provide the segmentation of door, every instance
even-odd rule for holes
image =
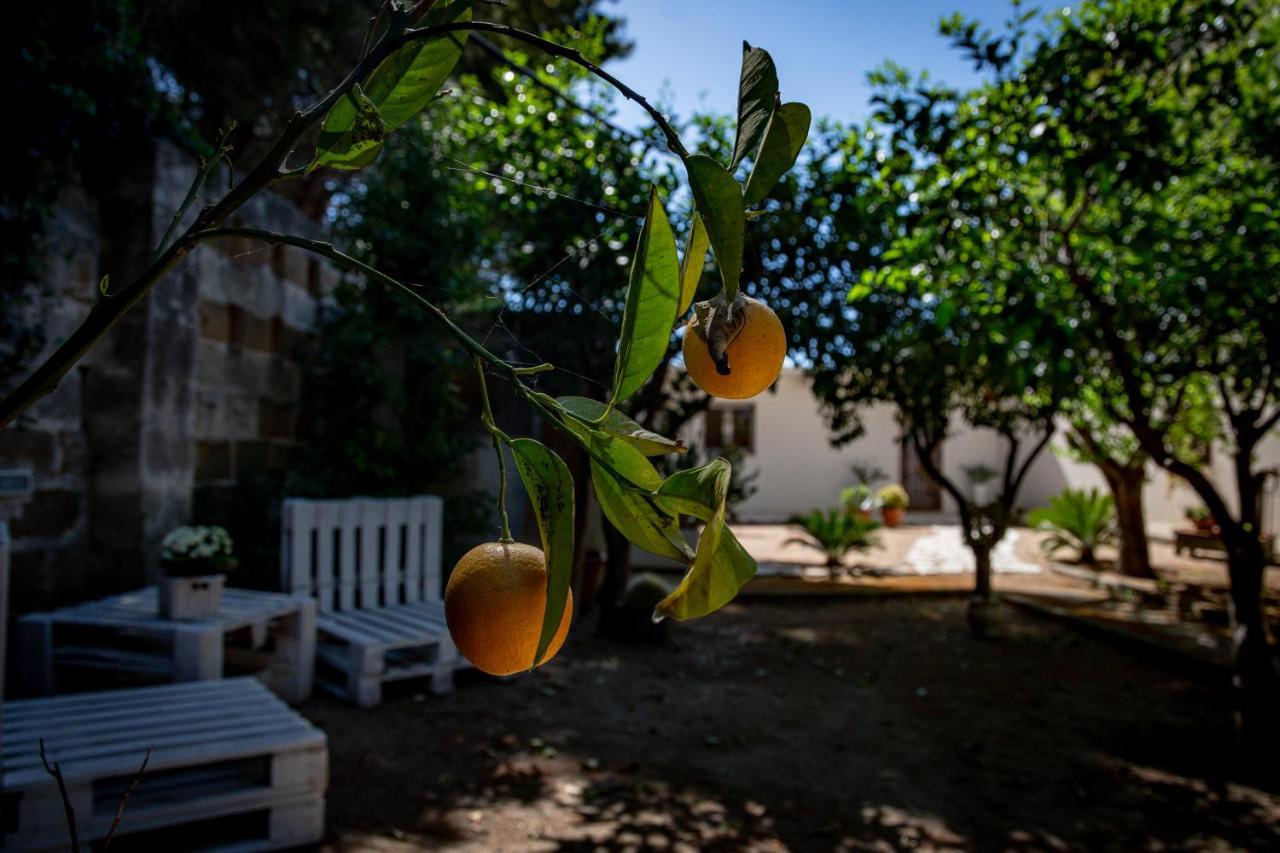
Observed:
[[[911,510],[938,511],[942,509],[941,488],[926,472],[921,464],[913,442],[904,437],[901,442],[902,451],[901,458],[901,481],[909,497]],[[937,445],[933,453],[933,465],[940,471],[942,466],[941,445]]]

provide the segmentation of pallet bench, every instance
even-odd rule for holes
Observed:
[[[438,497],[422,496],[406,498],[326,500],[286,499],[282,511],[282,588],[293,595],[312,595],[317,601],[316,683],[364,708],[380,704],[385,682],[428,677],[434,693],[450,691],[454,670],[465,664],[450,640],[445,621],[441,590],[442,503]]]
[[[38,743],[43,736],[49,761],[60,763],[83,842],[103,839],[148,747],[153,749],[145,775],[131,796],[112,849],[206,849],[267,850],[317,842],[322,838],[328,761],[325,735],[287,706],[256,679],[249,677],[11,701],[3,706],[3,812],[6,817],[4,851],[66,850],[69,836],[57,783],[42,768]]]

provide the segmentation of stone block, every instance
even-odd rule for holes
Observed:
[[[303,286],[296,285],[291,282],[285,282],[283,286],[283,309],[281,313],[286,324],[296,329],[309,331],[315,328],[318,317],[318,302],[309,294]]]
[[[240,344],[247,349],[263,352],[272,352],[275,348],[276,335],[273,326],[273,320],[257,316],[245,310],[241,315],[240,332]]]
[[[228,305],[201,299],[199,305],[200,334],[203,339],[215,341],[226,342],[230,341],[230,313]]]
[[[224,343],[202,340],[198,345],[196,372],[196,382],[205,389],[213,389],[220,388],[227,380],[228,369],[227,364],[229,358],[228,349]]]
[[[73,490],[55,489],[37,491],[22,505],[18,515],[13,520],[11,525],[13,537],[54,537],[70,532],[79,523],[82,507],[81,493]]]

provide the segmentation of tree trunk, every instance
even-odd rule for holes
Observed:
[[[985,543],[978,543],[971,541],[970,547],[975,559],[975,579],[974,600],[989,601],[992,596],[991,546]]]
[[[1280,676],[1277,672],[1263,606],[1262,595],[1266,557],[1256,532],[1245,532],[1238,524],[1230,523],[1221,528],[1228,555],[1228,569],[1230,574],[1233,634],[1233,687],[1237,737],[1242,756],[1273,773],[1280,758]]]
[[[975,558],[975,589],[968,606],[967,619],[971,633],[976,637],[982,639],[990,638],[996,634],[999,620],[998,605],[992,596],[991,569],[991,559],[992,545],[986,541],[976,541],[971,539],[968,544]]]
[[[1156,575],[1151,567],[1149,542],[1146,533],[1142,490],[1145,479],[1145,473],[1143,467],[1107,466],[1103,469],[1114,498],[1118,531],[1119,571],[1126,576],[1155,579]]]

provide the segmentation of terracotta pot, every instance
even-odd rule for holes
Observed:
[[[854,511],[854,517],[863,522],[868,522],[872,520],[872,515],[870,511],[860,509]]]
[[[902,524],[905,514],[905,509],[897,507],[881,507],[882,515],[885,526],[891,528],[896,528]]]
[[[1196,519],[1193,522],[1196,528],[1201,531],[1212,532],[1216,527],[1216,521],[1211,517],[1208,518]]]

